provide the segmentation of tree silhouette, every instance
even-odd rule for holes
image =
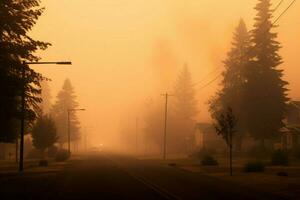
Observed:
[[[55,123],[53,119],[49,116],[45,115],[39,117],[33,127],[32,132],[32,141],[35,148],[41,151],[41,152],[44,157],[44,153],[46,149],[54,145],[58,138],[57,135]]]
[[[195,118],[197,114],[197,102],[195,96],[196,95],[195,90],[193,86],[191,74],[188,68],[188,64],[185,64],[182,70],[179,74],[175,85],[173,94],[174,96],[170,101],[172,106],[170,110],[170,133],[169,135],[170,145],[175,144],[174,149],[181,150],[181,151],[186,150],[190,147],[193,140],[193,134],[195,123]]]
[[[52,101],[51,103],[52,98],[50,88],[47,80],[45,80],[41,82],[41,95],[42,101],[40,105],[40,109],[41,109],[43,114],[49,114],[50,110],[52,106]]]
[[[259,0],[259,1],[256,7],[257,13],[255,20],[254,30],[252,32],[253,51],[250,51],[251,60],[246,73],[245,99],[247,99],[247,103],[244,108],[247,115],[247,126],[249,131],[254,138],[261,141],[264,149],[265,147],[265,139],[272,139],[277,136],[281,129],[284,125],[283,121],[287,105],[288,100],[286,87],[288,83],[283,80],[283,70],[277,68],[278,66],[283,63],[282,59],[278,53],[279,49],[281,48],[280,43],[276,41],[277,34],[272,31],[275,26],[271,23],[272,13],[270,0]]]
[[[25,109],[26,107],[25,118],[28,124],[33,122],[37,116],[38,104],[41,100],[38,95],[40,94],[40,87],[39,83],[42,79],[41,75],[28,67],[22,64],[22,61],[36,61],[40,59],[33,54],[38,50],[45,50],[50,44],[35,40],[28,35],[28,33],[36,23],[37,19],[42,15],[44,9],[40,7],[40,1],[36,0],[28,0],[26,1],[0,1],[0,11],[1,15],[0,22],[0,89],[1,93],[0,104],[0,141],[9,142],[15,140],[17,131],[16,127],[19,123],[16,121],[21,118],[21,113],[20,109],[21,105],[21,93],[24,86],[26,91],[25,96],[26,102]],[[23,68],[25,71],[25,80],[23,80],[22,75]]]
[[[68,124],[67,125],[68,119],[68,109],[74,109],[78,108],[79,104],[76,100],[76,96],[74,90],[74,89],[69,79],[66,79],[63,86],[62,90],[58,93],[56,102],[55,103],[51,111],[51,115],[55,121],[57,128],[59,139],[60,140],[58,140],[61,145],[66,142],[67,142]],[[71,139],[72,141],[76,141],[80,139],[80,125],[76,112],[70,112],[70,117]]]
[[[235,138],[237,151],[240,151],[242,146],[242,138],[244,134],[247,130],[245,123],[246,118],[246,114],[244,110],[244,105],[248,100],[244,98],[245,93],[246,75],[246,70],[249,63],[249,57],[248,53],[250,46],[250,36],[247,30],[245,22],[241,19],[235,31],[232,44],[232,48],[228,53],[226,60],[224,61],[225,69],[223,73],[223,79],[221,84],[222,88],[210,102],[210,111],[214,119],[219,118],[219,113],[223,112],[229,107],[235,110],[235,114],[239,119],[237,126],[239,133]]]
[[[221,113],[219,115],[216,119],[215,128],[217,133],[223,137],[229,149],[230,173],[231,177],[233,175],[232,164],[232,159],[233,139],[235,132],[236,134],[236,129],[237,120],[234,115],[233,112],[232,108],[229,107]]]

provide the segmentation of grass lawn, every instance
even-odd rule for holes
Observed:
[[[24,165],[24,171],[21,173],[18,172],[18,165],[13,161],[0,161],[0,187],[1,199],[43,199],[43,197],[51,195],[51,188],[54,187],[58,179],[58,174],[67,166],[67,162],[55,162],[50,159],[47,167],[39,167],[39,160],[25,160]]]
[[[194,173],[201,173],[219,179],[224,180],[245,186],[258,191],[265,192],[272,194],[278,195],[284,198],[291,199],[300,199],[300,167],[299,162],[294,162],[289,166],[266,166],[265,171],[261,173],[247,173],[243,172],[244,164],[250,161],[255,159],[244,158],[234,159],[233,165],[234,165],[233,169],[234,175],[231,177],[229,174],[228,161],[226,158],[216,157],[219,162],[219,166],[201,166],[199,160],[193,159],[185,159],[169,160],[168,163],[173,163],[172,167],[176,163],[175,167]],[[284,171],[289,175],[287,177],[279,176],[276,173]],[[264,160],[265,163],[268,163],[268,160]]]
[[[25,160],[24,165],[24,169],[23,173],[19,173],[18,170],[18,164],[14,161],[1,161],[0,164],[0,184],[2,179],[7,179],[11,177],[23,177],[27,175],[42,174],[46,174],[55,173],[60,171],[66,166],[66,162],[55,162],[49,158],[48,162],[48,166],[46,167],[40,167],[39,164],[39,160]]]

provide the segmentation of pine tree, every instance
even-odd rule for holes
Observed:
[[[261,141],[264,148],[264,143],[266,139],[272,139],[277,136],[281,129],[284,125],[283,121],[288,100],[286,87],[288,83],[283,80],[283,70],[278,68],[283,62],[278,52],[281,47],[279,42],[277,40],[277,34],[272,31],[274,27],[272,23],[272,13],[270,0],[259,0],[259,1],[256,7],[257,13],[255,20],[254,30],[252,32],[253,51],[250,51],[251,61],[247,69],[247,77],[246,79],[247,83],[245,87],[246,93],[247,105],[244,107],[248,117],[247,120],[247,126],[252,136],[256,139]]]
[[[197,114],[197,103],[195,95],[195,89],[193,88],[192,77],[187,65],[186,63],[179,75],[177,80],[175,84],[174,93],[174,97],[171,101],[172,109],[170,109],[170,127],[169,142],[170,146],[174,145],[174,149],[182,151],[186,151],[191,142],[195,123],[195,118]]]
[[[240,151],[242,147],[242,138],[244,134],[247,130],[245,123],[246,118],[246,114],[243,108],[247,100],[244,96],[246,80],[246,69],[249,63],[249,57],[248,53],[250,46],[250,36],[247,29],[245,22],[241,19],[235,31],[232,44],[232,48],[228,53],[227,58],[224,62],[225,70],[222,75],[223,75],[223,79],[221,84],[222,88],[210,102],[210,111],[214,119],[218,119],[219,113],[225,112],[228,107],[233,109],[238,120],[237,129],[239,133],[235,137],[237,150]]]
[[[57,128],[59,139],[59,143],[62,144],[66,142],[67,142],[68,136],[67,138],[68,128],[68,109],[74,109],[78,108],[79,104],[76,100],[76,96],[74,90],[74,89],[69,79],[66,79],[63,86],[62,90],[58,93],[56,102],[55,103],[51,111],[51,115],[55,121]],[[70,112],[70,119],[71,139],[72,141],[76,141],[80,139],[80,125],[76,112]]]
[[[39,117],[33,127],[32,132],[32,142],[35,148],[41,151],[43,156],[46,149],[53,146],[57,140],[58,139],[57,137],[56,126],[54,120],[50,117],[46,115],[44,115]]]
[[[28,35],[28,33],[36,23],[37,19],[42,15],[44,9],[40,7],[40,0],[4,0],[0,2],[0,69],[0,89],[1,93],[0,104],[0,141],[9,142],[15,140],[17,131],[16,127],[21,116],[20,105],[21,103],[20,98],[25,83],[26,96],[26,109],[25,116],[27,123],[31,123],[36,119],[38,107],[37,105],[41,100],[38,96],[40,93],[40,87],[39,82],[42,80],[42,76],[27,66],[22,65],[22,61],[36,61],[40,59],[33,54],[39,49],[43,50],[47,48],[50,44],[35,40]],[[22,74],[23,68],[25,71],[25,82],[22,78]]]
[[[195,116],[197,115],[197,103],[195,97],[195,90],[193,86],[191,74],[188,68],[188,64],[185,64],[182,70],[179,75],[176,84],[175,82],[174,95],[174,109],[176,113],[177,116],[185,120],[188,120],[193,121]]]

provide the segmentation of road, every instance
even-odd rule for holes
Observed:
[[[274,197],[244,188],[238,185],[221,181],[199,173],[192,173],[173,167],[156,162],[144,161],[139,160],[126,156],[101,153],[101,154],[85,156],[73,160],[62,170],[58,172],[36,173],[32,174],[28,173],[5,176],[0,176],[0,199],[20,199],[24,200],[31,199],[67,199],[71,199],[132,199],[136,200],[185,199],[252,199],[275,199]]]

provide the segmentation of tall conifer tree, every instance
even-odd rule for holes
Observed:
[[[197,115],[197,104],[195,96],[196,95],[195,90],[193,86],[191,74],[190,72],[187,64],[185,64],[177,79],[174,90],[174,109],[175,111],[177,116],[185,120],[188,120],[193,121],[195,116]]]
[[[69,79],[66,79],[63,86],[62,90],[58,93],[56,102],[55,103],[52,109],[51,114],[51,115],[55,121],[56,127],[57,125],[58,142],[61,144],[67,142],[68,137],[68,109],[74,109],[78,108],[79,105],[77,101],[76,102],[76,97],[74,89]],[[71,139],[72,141],[76,141],[80,139],[80,125],[76,112],[70,112],[70,117]]]
[[[276,40],[278,35],[272,30],[276,27],[272,23],[272,12],[270,0],[259,0],[259,1],[255,8],[257,10],[257,14],[255,20],[254,30],[252,32],[253,51],[248,52],[251,56],[251,61],[247,69],[247,77],[246,92],[247,106],[245,106],[245,111],[247,114],[247,126],[250,132],[255,139],[262,141],[263,147],[265,139],[272,139],[277,136],[281,129],[284,125],[283,121],[288,100],[286,87],[288,83],[283,80],[283,70],[279,69],[279,67],[283,62],[281,57],[278,53],[281,47],[280,43]]]
[[[223,72],[222,89],[217,93],[216,97],[211,100],[210,105],[210,110],[213,118],[216,120],[220,113],[222,113],[226,111],[228,107],[232,108],[235,114],[238,119],[237,129],[239,134],[236,134],[234,138],[236,142],[235,147],[240,151],[242,143],[241,145],[242,138],[247,129],[245,122],[246,118],[246,114],[244,110],[244,104],[246,103],[247,99],[244,98],[245,91],[246,77],[246,69],[249,62],[249,57],[248,52],[250,45],[250,35],[248,32],[245,22],[241,19],[235,31],[233,38],[232,47],[228,54],[226,59],[224,62],[225,67],[225,71]]]
[[[196,93],[193,84],[191,74],[188,68],[188,64],[185,64],[182,70],[179,74],[177,80],[175,84],[174,93],[173,91],[174,97],[170,101],[172,106],[170,110],[170,122],[169,145],[174,146],[173,149],[183,151],[187,150],[187,146],[191,146],[191,142],[193,141],[193,132],[195,124],[195,118],[197,114],[197,108]]]

